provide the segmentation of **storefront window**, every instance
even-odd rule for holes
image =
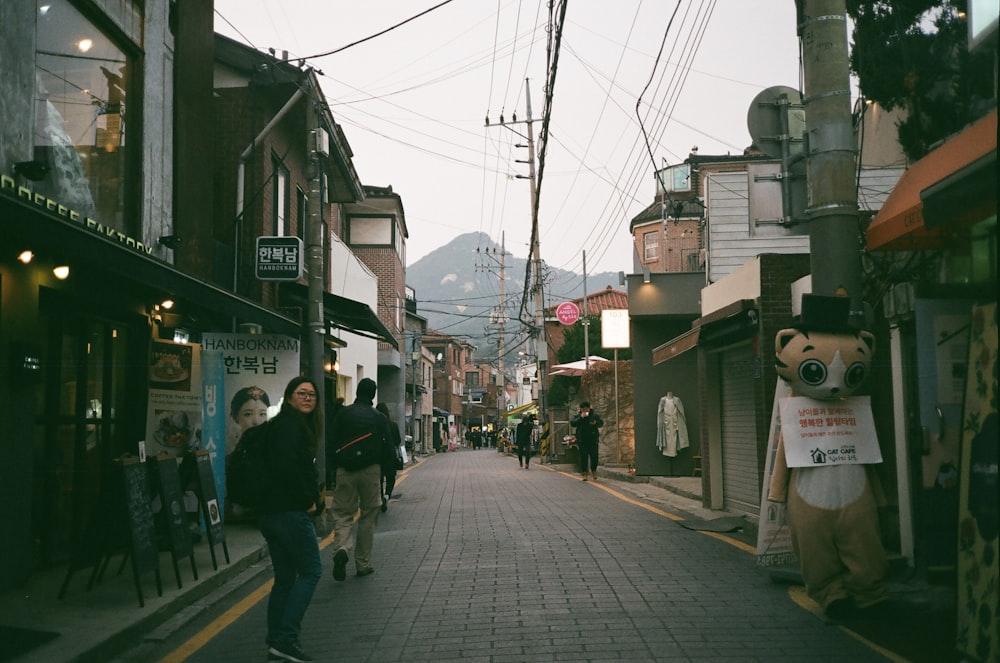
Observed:
[[[132,61],[125,52],[90,22],[66,0],[37,0],[37,31],[34,159],[43,175],[32,188],[84,216],[89,216],[106,225],[124,231],[125,179],[126,103]]]

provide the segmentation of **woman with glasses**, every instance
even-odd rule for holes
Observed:
[[[267,444],[267,454],[271,471],[259,517],[260,529],[267,542],[274,572],[274,580],[267,607],[267,641],[269,660],[312,661],[303,651],[299,639],[302,620],[322,573],[322,567],[314,520],[323,510],[315,464],[315,457],[321,424],[321,415],[317,405],[317,387],[309,378],[295,377],[286,387],[280,411],[274,418]]]

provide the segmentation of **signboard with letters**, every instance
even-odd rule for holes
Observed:
[[[256,241],[255,264],[255,275],[258,280],[275,281],[299,281],[303,275],[303,242],[299,237],[277,236],[274,237],[258,237]]]
[[[804,397],[792,397],[781,399],[779,405],[781,422],[787,465],[791,467],[813,467],[827,465],[882,463],[882,459],[876,436],[869,396],[857,396],[834,401],[822,401]]]

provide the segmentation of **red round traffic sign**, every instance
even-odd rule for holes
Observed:
[[[564,302],[559,304],[556,310],[556,315],[559,322],[565,325],[572,325],[579,319],[580,315],[579,308],[572,302]]]

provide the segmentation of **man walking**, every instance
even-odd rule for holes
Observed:
[[[516,428],[516,443],[519,466],[527,470],[529,466],[531,454],[531,440],[534,424],[534,415],[528,414],[518,424]]]
[[[345,580],[349,552],[353,546],[357,576],[362,577],[374,572],[371,557],[374,535],[380,508],[380,490],[381,467],[390,457],[388,420],[372,406],[378,385],[368,377],[358,383],[355,403],[340,409],[331,425],[335,473],[332,514],[334,522],[334,535],[333,578],[338,581]],[[360,505],[360,518],[354,524],[354,516]]]
[[[571,426],[575,428],[578,448],[580,456],[580,469],[584,482],[589,479],[597,480],[599,435],[599,430],[603,425],[603,419],[595,412],[591,410],[589,402],[584,401],[579,404],[579,412],[570,422]]]

